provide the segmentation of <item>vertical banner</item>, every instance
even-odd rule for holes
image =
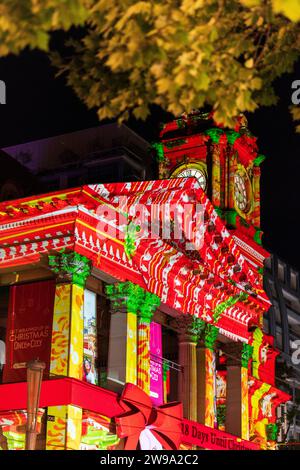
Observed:
[[[137,318],[135,313],[127,312],[127,330],[126,365],[126,382],[128,383],[137,384]]]
[[[27,372],[26,367],[26,363],[37,358],[46,363],[45,374],[49,373],[51,345],[51,337],[55,289],[55,281],[51,280],[15,286],[11,287],[10,292],[7,333],[6,338],[6,363],[3,372],[3,383],[11,382],[26,381]]]
[[[147,395],[150,395],[150,338],[150,324],[147,320],[145,323],[140,317],[138,321],[137,332],[137,383],[138,387],[142,389]]]
[[[150,330],[150,396],[154,405],[158,406],[163,404],[164,400],[163,385],[163,371],[162,348],[162,329],[160,324],[151,321]]]
[[[96,293],[86,290],[84,292],[84,334],[83,367],[83,380],[92,384],[98,385],[98,378],[96,365],[97,351],[97,319],[96,300],[97,298]]]

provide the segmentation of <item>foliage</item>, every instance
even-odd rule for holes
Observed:
[[[89,13],[89,8],[94,2],[81,0],[0,0],[0,57],[12,53],[18,53],[27,46],[44,50],[48,50],[50,34],[53,31],[60,29],[68,30],[71,26],[83,24],[88,19]]]
[[[71,25],[84,25],[84,37],[80,40],[69,42],[70,56],[63,58],[54,53],[54,62],[67,76],[68,83],[88,106],[97,108],[100,119],[116,117],[126,120],[131,112],[138,118],[144,119],[149,114],[149,106],[154,103],[177,115],[183,112],[209,105],[215,110],[215,121],[233,125],[233,117],[244,111],[254,111],[259,105],[270,105],[276,103],[276,97],[272,84],[275,78],[286,72],[291,72],[299,55],[300,43],[299,27],[300,11],[300,0],[205,0],[70,0],[0,0],[0,55],[18,52],[27,46],[49,50],[49,34],[58,29],[68,30]]]

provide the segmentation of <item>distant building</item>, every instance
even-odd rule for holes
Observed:
[[[136,134],[124,124],[120,125],[114,123],[83,130],[4,148],[4,152],[17,161],[34,175],[40,183],[40,192],[45,192],[74,187],[86,184],[133,181],[151,179],[154,175],[153,165],[148,142]]]
[[[300,348],[300,273],[273,254],[265,263],[265,271],[264,276],[265,290],[272,303],[270,310],[264,321],[267,332],[275,338],[275,345],[281,352],[278,358],[278,371],[277,375],[283,379],[278,379],[278,386],[292,395],[293,399],[286,404],[281,406],[279,419],[281,419],[284,425],[281,431],[281,440],[294,441],[300,442],[300,409],[290,421],[290,425],[285,423],[287,414],[293,407],[297,406],[297,402],[300,398],[300,353],[297,352]]]
[[[31,172],[9,155],[3,151],[0,150],[0,160],[1,164],[0,181],[0,201],[7,201],[12,199],[21,198],[34,193],[37,187],[37,183]]]

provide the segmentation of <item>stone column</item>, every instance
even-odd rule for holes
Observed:
[[[57,276],[57,282],[55,296],[51,348],[50,375],[70,377],[82,380],[83,374],[83,320],[84,288],[86,280],[90,273],[91,267],[89,260],[76,252],[62,253],[49,257],[49,265],[51,269]],[[81,427],[82,409],[70,405],[59,407],[48,407],[46,450],[78,450],[81,438]]]
[[[250,345],[242,343],[229,343],[224,349],[225,354],[227,354],[227,371],[226,404],[226,417],[225,428],[227,432],[245,439],[249,439],[249,414],[248,391],[248,363],[252,352],[252,348]]]
[[[181,401],[183,405],[183,414],[185,418],[195,421],[197,421],[197,365],[196,348],[198,340],[199,330],[201,327],[201,320],[190,315],[181,315],[175,319],[174,325],[177,327],[179,339],[179,363],[182,368],[182,370],[179,376],[179,401]]]
[[[160,303],[160,299],[155,295],[130,282],[108,285],[106,290],[112,302],[112,312],[110,332],[109,357],[108,364],[108,380],[115,385],[113,388],[120,391],[125,383],[129,382],[137,385],[150,395],[150,325],[152,317],[154,311]]]
[[[198,367],[197,394],[198,403],[197,410],[197,420],[198,422],[210,427],[214,427],[216,422],[216,375],[215,352],[214,350],[216,341],[218,334],[218,328],[210,324],[206,324],[205,328],[202,333],[200,342],[197,349],[197,363]]]
[[[140,312],[138,316],[138,332],[137,355],[137,385],[149,395],[150,395],[150,326],[153,314],[155,310],[160,304],[160,299],[156,295],[146,292],[140,307]]]
[[[142,291],[140,287],[130,282],[121,282],[106,286],[106,292],[111,302],[111,315],[109,344],[108,361],[108,374],[107,379],[111,389],[120,392],[125,383],[130,383],[137,384],[137,319],[138,309],[141,301]]]

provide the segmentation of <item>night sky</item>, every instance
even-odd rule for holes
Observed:
[[[300,225],[300,136],[295,133],[293,124],[288,108],[291,104],[291,84],[293,80],[300,79],[300,63],[294,73],[283,77],[275,85],[280,98],[278,105],[268,108],[262,108],[253,114],[248,116],[249,128],[258,138],[259,149],[267,158],[262,165],[261,195],[262,203],[262,228],[265,234],[263,240],[265,248],[276,253],[300,271],[299,229]],[[7,93],[7,104],[0,106],[0,147],[17,144],[99,125],[96,112],[88,110],[65,84],[64,78],[55,78],[55,71],[46,55],[37,51],[26,51],[18,57],[11,56],[0,60],[0,79],[6,81]],[[127,125],[147,139],[152,140],[157,139],[160,121],[164,121],[167,115],[163,110],[154,108],[151,117],[145,122],[130,121]]]

